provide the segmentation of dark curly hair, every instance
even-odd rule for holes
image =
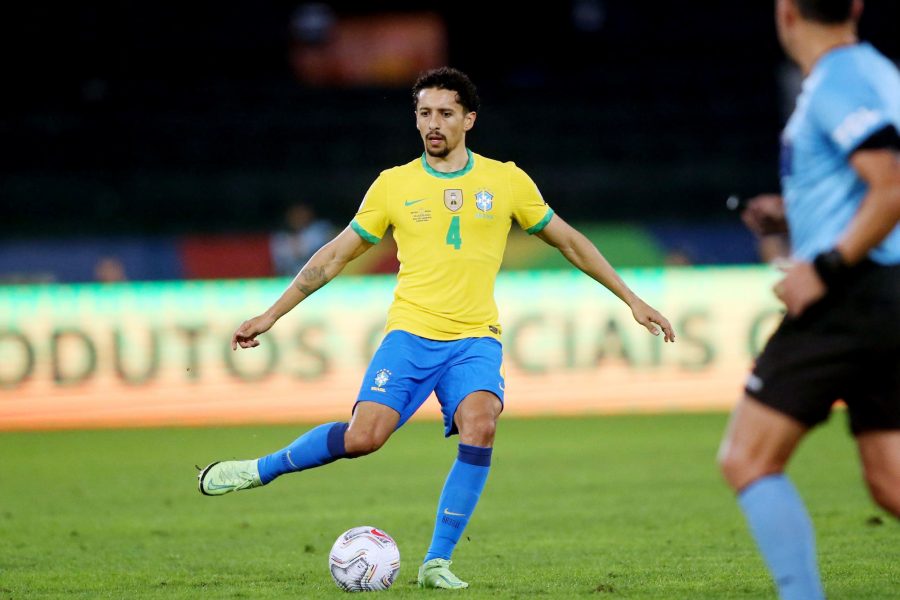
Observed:
[[[480,100],[475,86],[466,74],[456,69],[449,67],[442,67],[427,71],[421,74],[413,86],[412,91],[414,107],[417,106],[419,92],[425,89],[432,88],[443,89],[456,92],[458,101],[463,107],[466,112],[477,112],[480,107]]]

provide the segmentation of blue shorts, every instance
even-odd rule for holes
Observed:
[[[476,391],[487,391],[497,396],[503,402],[505,385],[502,370],[502,346],[496,339],[484,337],[449,341],[437,341],[423,338],[398,329],[388,333],[370,362],[357,399],[357,403],[369,401],[391,407],[400,414],[399,428],[410,418],[434,391],[440,403],[447,437],[458,432],[454,420],[457,408],[465,397]]]

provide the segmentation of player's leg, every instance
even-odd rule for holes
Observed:
[[[285,448],[259,459],[259,472],[262,483],[267,484],[277,477],[287,473],[301,471],[325,465],[341,458],[354,458],[371,453],[379,449],[387,440],[395,429],[400,416],[396,410],[384,405],[368,402],[363,402],[356,405],[350,423],[327,423],[314,428],[301,436]]]
[[[203,469],[198,478],[200,491],[205,495],[219,495],[265,485],[284,474],[306,470],[329,464],[341,458],[353,458],[373,452],[382,446],[396,428],[400,415],[390,407],[369,402],[364,402],[357,405],[350,423],[334,422],[320,425],[306,432],[284,448],[258,459],[215,462]]]
[[[344,448],[344,437],[347,430],[347,423],[326,423],[311,429],[282,449],[262,457],[248,460],[225,460],[212,463],[206,466],[197,477],[197,486],[203,496],[220,496],[265,485],[285,473],[310,469],[331,463],[348,455]]]
[[[456,358],[438,384],[436,391],[443,409],[447,436],[458,431],[460,435],[458,454],[448,475],[438,503],[435,527],[431,543],[419,573],[419,585],[425,587],[463,588],[468,585],[449,571],[450,558],[478,503],[489,473],[497,420],[502,410],[503,378],[501,373],[502,351],[499,343],[492,339],[466,340],[464,349]]]
[[[496,422],[502,408],[500,400],[490,392],[479,391],[468,395],[461,403],[456,414],[456,421],[460,434],[458,453],[446,480],[438,505],[437,521],[431,545],[425,557],[426,561],[436,558],[449,559],[479,500],[489,473]]]
[[[737,494],[739,503],[758,546],[778,588],[780,597],[785,600],[812,600],[824,597],[817,565],[814,530],[802,500],[793,485],[784,473],[784,468],[798,443],[808,430],[808,426],[750,397],[745,397],[736,407],[719,452],[719,464],[724,477]]]
[[[870,336],[855,335],[856,307],[843,296],[825,297],[798,318],[786,318],[769,340],[746,383],[745,396],[736,408],[722,444],[719,457],[722,473],[735,492],[752,534],[775,581],[782,599],[824,599],[816,558],[815,537],[812,523],[801,498],[783,471],[792,453],[806,432],[829,417],[833,402],[858,381],[858,365],[861,342]]]
[[[873,498],[879,505],[896,517],[900,519],[900,331],[900,322],[888,322],[893,334],[893,344],[886,334],[879,339],[886,340],[886,347],[880,348],[863,359],[864,366],[851,393],[845,395],[851,429],[856,439],[866,483]],[[883,316],[879,313],[875,313],[879,322]],[[893,314],[900,316],[900,309]]]
[[[797,445],[808,430],[802,423],[746,395],[734,409],[719,451],[718,460],[723,475],[731,488],[738,493],[755,481],[767,476],[781,474]]]
[[[873,499],[881,506],[896,517],[900,519],[900,430],[891,431],[869,431],[857,435],[857,442],[863,467],[865,478]]]
[[[284,449],[260,460],[260,472],[262,483],[267,483],[279,475],[324,465],[339,458],[353,458],[369,454],[381,448],[395,430],[408,420],[429,395],[443,363],[430,347],[436,343],[400,331],[394,331],[387,335],[373,357],[364,377],[350,423],[327,424],[312,430]]]
[[[494,393],[485,391],[478,391],[470,394],[460,403],[454,419],[459,433],[461,444],[471,446],[492,449],[496,430],[497,422],[502,411],[502,404],[500,400]]]
[[[384,444],[394,430],[406,421],[430,393],[432,388],[424,389],[437,379],[437,366],[441,365],[440,358],[417,346],[422,340],[404,332],[396,331],[385,337],[375,354],[364,377],[350,423],[337,422],[320,425],[305,433],[285,448],[257,459],[237,461],[223,461],[209,465],[199,474],[199,489],[206,495],[221,495],[231,492],[265,485],[281,475],[322,466],[341,458],[353,458],[374,452]],[[424,368],[412,358],[421,359],[424,355],[434,360]]]
[[[367,455],[380,449],[398,427],[401,416],[396,410],[388,406],[373,402],[362,401],[357,404],[354,413],[344,437],[346,456],[352,458]]]

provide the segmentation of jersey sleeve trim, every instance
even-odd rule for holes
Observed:
[[[896,128],[892,125],[888,125],[879,129],[860,142],[851,152],[851,154],[860,150],[880,150],[885,149],[900,150],[900,134]]]
[[[544,229],[553,217],[554,213],[552,208],[548,207],[548,209],[544,217],[537,223],[533,225],[525,230],[527,234],[532,235],[538,233]]]
[[[350,224],[351,228],[361,237],[366,241],[372,244],[376,244],[380,242],[380,238],[373,235],[367,231],[354,219]]]

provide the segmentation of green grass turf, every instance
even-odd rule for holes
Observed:
[[[346,598],[331,582],[326,565],[330,544],[345,528],[365,524],[383,527],[398,540],[404,563],[390,597],[414,598],[458,595],[467,598],[773,598],[773,589],[732,496],[717,474],[713,458],[726,417],[700,414],[502,421],[491,476],[481,503],[455,555],[455,570],[473,586],[465,592],[424,592],[415,588],[416,569],[429,541],[437,496],[455,453],[455,441],[443,440],[438,422],[410,423],[376,455],[281,479],[270,486],[217,498],[202,497],[196,490],[194,464],[222,458],[246,458],[286,444],[307,426],[0,434],[0,598]],[[817,526],[822,567],[829,599],[897,598],[900,593],[900,532],[897,522],[875,508],[864,492],[852,443],[840,414],[806,441],[790,469]]]

